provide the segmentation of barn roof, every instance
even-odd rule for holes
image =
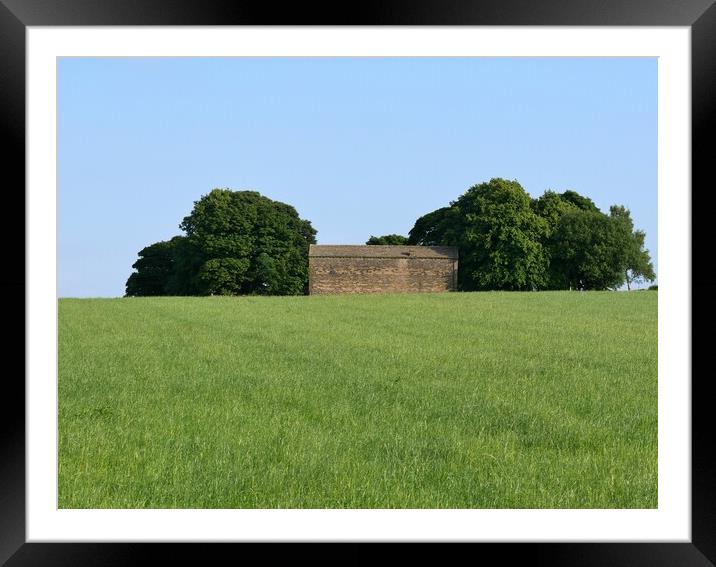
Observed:
[[[450,246],[418,246],[396,245],[313,245],[309,246],[309,257],[345,257],[368,258],[435,258],[458,259],[458,248]]]

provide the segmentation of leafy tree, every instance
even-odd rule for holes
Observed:
[[[546,259],[542,243],[547,230],[546,222],[532,211],[530,197],[517,181],[494,178],[488,182],[473,186],[453,204],[463,222],[458,244],[460,248],[460,261],[464,276],[462,283],[462,289],[531,290],[546,285]]]
[[[565,199],[559,194],[551,190],[547,190],[543,195],[538,198],[533,200],[531,204],[534,212],[544,219],[547,224],[547,236],[551,236],[555,231],[558,224],[561,218],[565,213],[579,209],[572,199]],[[581,199],[583,197],[577,196]]]
[[[179,227],[186,232],[186,236],[175,237],[168,248],[162,242],[140,252],[140,256],[149,256],[153,260],[142,263],[138,275],[133,273],[127,283],[129,295],[148,295],[147,289],[155,295],[228,295],[243,294],[292,295],[305,293],[308,282],[308,248],[315,240],[316,231],[307,220],[300,219],[295,209],[290,205],[269,199],[254,191],[232,191],[228,189],[215,189],[195,202],[190,214],[183,219]],[[164,254],[160,261],[153,259],[160,251]],[[149,284],[145,283],[149,275],[153,276]]]
[[[126,283],[126,296],[158,296],[167,294],[167,285],[174,268],[174,251],[184,237],[176,236],[170,240],[157,242],[140,250],[138,254],[139,258],[132,266],[136,271],[131,274]]]
[[[193,292],[201,295],[212,294],[251,294],[292,295],[304,293],[308,283],[308,265],[307,258],[309,245],[315,242],[315,231],[309,221],[300,219],[294,207],[265,197],[254,191],[233,191],[226,189],[214,189],[195,203],[191,214],[184,218],[180,226],[187,234],[189,256],[186,260],[188,278],[183,278]],[[192,271],[198,265],[198,271],[192,277]]]
[[[548,222],[548,230],[544,243],[549,258],[548,289],[565,289],[569,287],[581,289],[603,289],[619,286],[626,280],[628,289],[633,281],[643,279],[653,281],[655,277],[648,253],[643,247],[645,235],[643,231],[635,231],[629,211],[622,206],[611,206],[609,216],[603,214],[591,200],[571,190],[560,194],[547,190],[541,197],[533,201],[533,210]],[[617,276],[616,263],[623,261],[621,276]],[[563,217],[571,212],[577,214],[570,217],[561,225]],[[593,215],[578,215],[579,212]]]
[[[644,248],[645,244],[645,232],[641,230],[634,230],[633,223],[630,215],[630,211],[624,207],[619,205],[614,205],[610,207],[610,217],[616,221],[624,224],[626,230],[631,236],[628,242],[625,265],[623,266],[624,278],[629,291],[633,283],[648,281],[650,282],[655,280],[656,276],[648,251]]]
[[[203,290],[204,294],[215,295],[235,295],[240,293],[243,284],[246,278],[246,273],[249,267],[249,260],[245,258],[216,258],[205,261],[198,272],[198,279]]]
[[[532,208],[538,215],[546,221],[546,232],[543,239],[543,243],[547,262],[547,289],[567,289],[569,285],[565,275],[552,260],[556,246],[555,235],[557,228],[561,219],[566,213],[581,210],[599,210],[590,206],[591,200],[572,191],[567,191],[561,195],[548,189],[543,195],[532,201]]]
[[[572,190],[568,190],[559,195],[561,200],[572,204],[583,211],[600,212],[599,208],[595,204],[592,200],[579,194]]]
[[[529,290],[543,287],[546,283],[546,256],[541,242],[547,231],[547,223],[532,210],[531,199],[517,181],[494,178],[488,182],[473,186],[449,206],[432,212],[418,219],[410,233],[410,244],[437,245],[454,245],[459,247],[460,253],[459,287],[463,290]]]
[[[440,208],[417,219],[414,226],[409,233],[408,244],[429,246],[448,245],[447,242],[455,242],[458,240],[459,226],[459,212],[451,203],[451,206]]]
[[[167,283],[167,294],[175,296],[187,296],[202,295],[201,286],[198,280],[198,275],[203,265],[207,258],[194,242],[185,237],[178,237],[182,239],[178,241],[174,249],[174,264],[172,272]]]
[[[644,233],[634,229],[628,210],[614,205],[607,216],[591,200],[570,189],[560,194],[549,189],[539,198],[532,200],[517,182],[497,178],[472,187],[449,206],[438,209],[419,218],[409,233],[409,243],[424,245],[456,245],[460,250],[459,288],[465,290],[499,289],[508,290],[541,289],[610,289],[640,279],[652,281],[655,277],[648,253],[644,248]]]
[[[408,244],[408,238],[404,236],[396,234],[388,234],[390,235],[377,236],[371,236],[366,243],[368,245],[404,245]]]
[[[555,270],[562,274],[571,289],[596,290],[613,289],[620,286],[624,281],[624,267],[627,261],[629,247],[632,236],[624,224],[598,211],[576,210],[563,215],[554,235],[554,246],[551,260]]]

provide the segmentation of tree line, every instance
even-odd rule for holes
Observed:
[[[612,205],[608,214],[601,211],[592,200],[570,190],[560,193],[550,190],[533,200],[517,181],[494,178],[487,182],[475,185],[448,205],[418,218],[407,236],[396,234],[370,237],[366,244],[446,245],[459,247],[458,289],[465,291],[490,290],[598,290],[615,289],[625,284],[630,288],[637,281],[653,281],[656,277],[648,251],[644,248],[645,232],[635,228],[628,209],[620,205]],[[301,219],[292,206],[261,196],[258,192],[215,189],[194,203],[193,211],[179,225],[186,235],[153,244],[141,250],[126,285],[126,296],[155,295],[294,295],[306,293],[308,280],[308,247],[315,242],[316,231],[309,221]]]

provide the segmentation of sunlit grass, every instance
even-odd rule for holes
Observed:
[[[657,292],[462,293],[292,297],[65,299],[59,301],[59,507],[66,508],[653,508],[657,506]]]

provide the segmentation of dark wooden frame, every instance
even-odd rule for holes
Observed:
[[[536,25],[567,26],[688,26],[692,34],[692,260],[705,258],[711,239],[706,230],[713,184],[708,177],[713,159],[710,142],[716,131],[716,7],[713,0],[368,0],[351,3],[288,3],[280,8],[269,2],[173,0],[0,0],[0,120],[5,148],[1,153],[3,165],[3,212],[6,226],[14,221],[21,225],[14,231],[6,231],[5,268],[0,274],[0,291],[5,301],[5,320],[15,319],[3,346],[16,360],[23,351],[25,320],[21,302],[10,299],[25,294],[24,255],[15,235],[24,234],[24,220],[25,152],[25,32],[27,26],[168,25]],[[692,368],[692,406],[692,538],[690,543],[527,543],[436,546],[444,563],[452,554],[465,552],[477,563],[595,566],[708,566],[716,562],[716,438],[709,392],[712,371],[695,365],[710,338],[716,282],[694,278],[691,290],[684,290],[699,307],[692,312]],[[236,560],[246,556],[232,544],[70,543],[25,543],[25,403],[24,372],[6,363],[0,427],[0,560],[10,565],[108,565],[159,564],[179,559],[211,564],[210,556],[228,550]],[[337,546],[287,543],[279,548],[279,554],[314,562],[328,551],[339,562],[366,563],[376,552],[375,544],[350,543]],[[425,545],[397,547],[403,556],[426,553]],[[261,549],[264,559],[275,560],[277,552]],[[380,555],[389,550],[380,546]]]

